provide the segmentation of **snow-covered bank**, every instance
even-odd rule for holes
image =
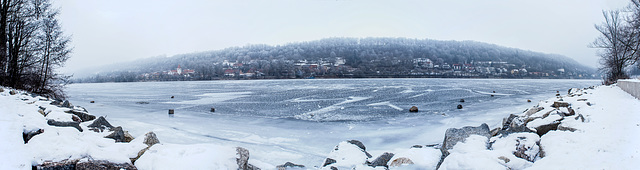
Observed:
[[[561,95],[541,102],[527,111],[505,118],[502,126],[496,127],[477,128],[482,134],[457,135],[457,140],[446,140],[444,146],[452,146],[446,150],[448,156],[441,161],[443,151],[440,146],[424,145],[429,143],[418,143],[414,146],[385,151],[378,148],[367,148],[365,143],[354,140],[339,143],[335,148],[326,148],[326,160],[321,164],[304,166],[310,169],[350,169],[354,167],[360,169],[433,169],[441,162],[440,169],[628,169],[632,169],[640,164],[638,144],[640,131],[640,102],[615,86],[603,86],[593,89],[573,89],[570,95]],[[12,96],[7,88],[0,93],[0,133],[3,139],[0,149],[3,153],[0,162],[0,169],[27,169],[34,165],[39,165],[47,161],[58,162],[66,160],[77,160],[81,162],[102,160],[114,163],[131,164],[140,169],[236,169],[240,166],[273,169],[278,167],[250,158],[247,150],[215,143],[208,143],[189,145],[161,143],[149,147],[144,141],[145,135],[140,136],[128,143],[103,137],[114,133],[105,129],[102,133],[88,130],[93,120],[79,123],[80,131],[74,127],[57,127],[48,125],[49,119],[59,122],[74,122],[74,117],[71,111],[83,112],[83,108],[75,107],[68,108],[51,105],[52,101],[43,98],[26,95],[20,92]],[[19,134],[37,132],[41,129],[43,132],[32,137],[26,144]],[[137,157],[139,153],[144,153],[134,162],[129,159]],[[462,128],[450,132],[466,131]],[[288,167],[298,167],[292,162]],[[127,125],[123,123],[122,128],[127,129]],[[496,122],[486,122],[492,126]],[[448,130],[446,136],[451,137]]]

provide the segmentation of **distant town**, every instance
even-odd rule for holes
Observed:
[[[307,60],[284,60],[286,67],[280,70],[280,76],[268,75],[265,70],[260,68],[260,63],[269,63],[269,61],[252,60],[243,62],[225,60],[214,64],[214,69],[221,69],[223,74],[217,75],[213,75],[214,79],[277,79],[326,78],[383,78],[406,77],[427,77],[450,78],[596,78],[595,75],[589,75],[572,72],[568,72],[563,69],[559,69],[546,72],[538,72],[526,70],[526,66],[518,66],[507,62],[491,61],[478,61],[467,63],[462,63],[450,64],[448,63],[436,64],[428,58],[418,58],[414,59],[409,63],[405,61],[391,61],[390,65],[402,64],[411,64],[412,69],[402,72],[391,72],[383,68],[370,72],[346,65],[347,61],[343,58],[325,59],[313,61]],[[143,73],[135,77],[136,81],[151,81],[178,80],[202,80],[204,75],[193,69],[183,68],[178,64],[176,69],[149,73]],[[374,63],[383,61],[370,61]]]

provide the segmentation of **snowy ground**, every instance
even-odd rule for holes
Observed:
[[[640,130],[640,102],[614,85],[598,87],[579,97],[564,97],[563,100],[571,104],[576,113],[584,116],[586,122],[563,122],[563,125],[576,129],[574,132],[566,131],[551,131],[539,138],[526,134],[519,134],[521,138],[514,136],[497,139],[492,138],[493,148],[489,150],[484,147],[488,144],[480,136],[472,136],[455,146],[440,169],[504,169],[508,167],[514,169],[636,169],[640,164]],[[142,142],[142,135],[129,143],[116,143],[113,139],[102,138],[110,132],[97,133],[88,130],[86,126],[92,122],[84,122],[80,124],[85,131],[81,132],[71,127],[54,127],[47,124],[48,118],[60,121],[73,121],[71,115],[63,112],[70,109],[48,105],[52,101],[39,97],[33,97],[20,93],[12,96],[6,88],[0,94],[0,157],[0,169],[31,169],[32,165],[40,164],[46,161],[61,161],[66,159],[97,160],[106,160],[117,163],[132,163],[129,159],[135,157],[139,151],[147,147]],[[191,145],[164,143],[160,137],[160,144],[153,145],[135,164],[139,169],[237,169],[235,146],[227,146],[215,143],[207,143]],[[391,169],[433,169],[439,158],[439,151],[431,148],[411,148],[407,147],[386,151],[396,153],[392,160],[403,157],[413,160],[413,165],[390,166]],[[371,151],[372,159],[358,155],[358,148],[350,148],[348,144],[339,143],[348,146],[344,150],[326,153],[325,157],[342,158],[355,161],[338,161],[340,167],[356,167],[360,169],[370,169],[360,162],[364,160],[372,161],[384,151]],[[545,151],[544,157],[536,157],[533,162],[513,156],[510,152],[516,141],[518,145],[534,146],[536,140],[540,140],[538,150]],[[26,145],[21,137],[24,132],[31,132],[38,129],[43,129],[44,133],[34,136]],[[264,169],[276,169],[275,165],[268,164],[255,159],[249,159],[249,163]],[[559,99],[554,97],[539,103],[548,105]],[[46,117],[39,113],[39,107],[45,107]],[[323,165],[305,165],[309,168],[320,167]],[[500,122],[486,122],[492,126]],[[127,125],[113,125],[122,126],[126,131]],[[269,157],[264,154],[256,157]],[[354,159],[350,155],[360,156]],[[528,140],[518,140],[524,138]]]

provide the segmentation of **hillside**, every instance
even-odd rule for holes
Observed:
[[[444,41],[424,39],[390,38],[328,38],[321,40],[274,46],[266,45],[249,45],[242,47],[233,47],[221,50],[176,55],[172,57],[154,57],[120,65],[117,69],[102,70],[102,73],[80,80],[85,82],[128,81],[196,80],[227,79],[285,78],[325,77],[329,78],[372,77],[451,77],[498,78],[593,78],[594,69],[586,67],[564,56],[553,54],[548,54],[471,41]],[[187,71],[182,73],[181,68]]]

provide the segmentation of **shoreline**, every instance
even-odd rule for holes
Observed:
[[[483,143],[484,139],[476,135],[471,134],[459,141],[453,142],[459,144],[449,147],[444,147],[447,152],[451,152],[443,160],[441,158],[444,152],[442,146],[407,146],[407,149],[396,149],[401,151],[394,154],[390,153],[380,155],[367,155],[366,145],[358,141],[347,141],[339,143],[336,147],[342,149],[334,150],[326,157],[337,161],[332,163],[328,158],[322,166],[316,165],[306,165],[306,168],[315,169],[314,167],[321,169],[331,169],[331,167],[364,169],[373,168],[369,165],[381,165],[376,167],[407,168],[413,167],[415,168],[437,166],[438,163],[442,164],[444,169],[453,169],[457,166],[465,165],[465,162],[455,160],[462,160],[467,156],[480,153],[479,158],[486,157],[485,161],[493,162],[494,167],[502,166],[514,169],[549,167],[551,165],[539,163],[544,163],[556,156],[553,152],[547,152],[545,157],[539,157],[540,150],[546,150],[545,148],[555,146],[546,144],[549,141],[563,139],[557,133],[561,134],[568,133],[580,133],[586,131],[580,128],[589,127],[583,122],[578,123],[574,121],[565,123],[565,121],[580,119],[590,120],[592,114],[590,109],[592,106],[587,106],[585,102],[589,102],[593,99],[587,98],[592,92],[602,88],[619,88],[614,86],[602,86],[592,89],[579,89],[567,95],[562,95],[561,99],[571,105],[572,111],[577,114],[569,115],[571,111],[562,106],[557,109],[551,109],[552,101],[556,101],[560,98],[552,98],[546,101],[543,101],[537,104],[545,108],[529,114],[527,110],[523,114],[508,117],[502,122],[503,127],[499,129],[497,133],[493,134],[491,132],[495,131],[495,127],[489,130],[490,137]],[[38,146],[38,144],[45,144],[46,140],[59,140],[60,137],[64,138],[68,136],[75,137],[82,136],[76,139],[88,138],[92,138],[84,141],[86,145],[101,145],[97,149],[96,153],[89,154],[85,152],[81,154],[71,154],[71,158],[80,158],[76,164],[80,163],[101,161],[101,156],[109,162],[116,164],[127,163],[123,157],[137,156],[140,151],[146,149],[151,152],[147,154],[141,154],[140,158],[143,162],[134,162],[131,166],[135,165],[142,169],[146,169],[155,167],[159,168],[162,167],[167,168],[167,164],[160,160],[170,159],[174,161],[179,160],[184,161],[175,168],[184,168],[186,164],[194,167],[220,169],[234,169],[238,166],[237,157],[244,157],[239,154],[245,152],[241,149],[213,144],[188,145],[164,144],[149,146],[143,143],[145,136],[138,136],[129,143],[117,143],[112,139],[106,139],[103,137],[112,133],[84,131],[80,132],[72,128],[66,127],[56,127],[48,126],[45,117],[52,118],[57,121],[65,121],[70,122],[74,121],[72,115],[63,111],[75,110],[80,111],[84,110],[78,107],[66,108],[56,108],[49,104],[52,100],[46,100],[41,97],[36,97],[17,91],[18,94],[10,95],[10,89],[3,89],[4,92],[0,92],[3,103],[12,103],[25,106],[15,106],[14,111],[20,112],[15,120],[24,120],[22,122],[32,122],[27,124],[22,125],[22,132],[27,134],[44,129],[44,133],[33,135],[29,143],[17,148],[31,150],[28,147]],[[533,163],[527,160],[514,154],[503,154],[510,152],[490,146],[496,143],[512,143],[521,137],[532,140],[526,140],[524,147],[535,148],[540,148],[536,154],[526,154],[530,160],[533,156]],[[533,124],[542,126],[557,123],[558,125],[555,130],[547,132],[537,139],[529,134],[530,132],[517,132],[508,134],[516,134],[517,138],[513,139],[513,135],[508,135],[496,138],[500,130],[504,131],[508,131],[522,127],[526,127],[530,130],[534,129],[539,130]],[[204,150],[207,154],[199,156],[222,158],[207,165],[196,166],[192,164],[202,164],[201,160],[196,161],[189,159],[191,157],[176,158],[176,155],[171,156],[172,152],[161,154],[153,154],[156,153],[162,153],[168,150],[173,150],[185,153],[191,153],[196,154],[195,151]],[[277,167],[257,160],[249,159],[249,151],[246,151],[247,164],[241,163],[241,166],[250,167],[249,164],[254,167],[258,167],[264,169],[276,169]],[[99,152],[114,151],[108,149],[114,149],[119,151],[128,150],[126,156],[102,155]],[[47,157],[53,157],[58,156],[67,158],[70,156],[61,156],[49,152],[50,155],[39,155],[41,159],[30,164],[39,164],[44,163]],[[507,120],[517,120],[533,118],[540,116],[523,124],[514,124],[510,123],[505,127]],[[89,129],[88,125],[94,121],[86,121],[79,123],[81,128]],[[488,162],[482,162],[484,163],[468,166],[472,168],[486,167]],[[49,111],[51,112],[45,116],[38,112],[38,107],[44,107],[44,112]],[[52,131],[62,135],[44,137]],[[65,160],[58,158],[51,159],[52,162],[60,162]],[[411,157],[427,157],[433,159],[411,159]],[[7,100],[6,96],[15,96],[14,101]],[[27,169],[28,165],[24,164],[22,168],[18,165],[18,169]],[[224,153],[218,155],[211,152],[227,151]],[[483,145],[491,145],[483,149],[477,149]],[[600,107],[600,102],[596,102],[593,107]],[[294,161],[289,167],[297,167]],[[577,101],[585,97],[588,101]],[[64,140],[59,143],[53,143],[63,145]],[[536,152],[527,149],[525,152]],[[17,130],[16,127],[6,129]],[[465,148],[465,147],[475,147],[476,149]],[[571,130],[575,128],[574,132],[566,132]],[[46,150],[47,146],[39,148]],[[13,126],[16,124],[6,124],[5,125]],[[355,160],[353,161],[342,161],[340,160]],[[87,159],[87,154],[92,159]],[[26,152],[27,156],[33,156]],[[563,128],[565,131],[556,129]],[[121,158],[114,158],[110,156],[119,157]],[[452,143],[446,141],[442,143]],[[410,160],[414,164],[409,164]],[[427,160],[422,162],[418,160]],[[17,167],[11,167],[12,170]],[[635,103],[639,103],[636,99]],[[553,113],[546,113],[556,111]]]

